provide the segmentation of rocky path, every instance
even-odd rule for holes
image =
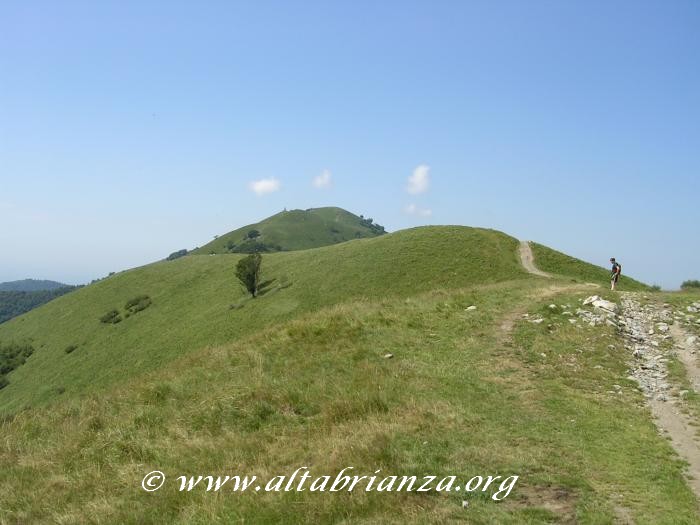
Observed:
[[[519,253],[522,265],[525,269],[529,273],[548,278],[551,277],[548,273],[542,271],[537,268],[534,263],[534,258],[529,241],[520,241]]]
[[[695,341],[679,323],[673,324],[674,318],[673,311],[669,305],[641,304],[639,295],[631,293],[622,293],[622,310],[618,323],[625,338],[625,346],[632,353],[633,359],[629,378],[637,381],[647,401],[660,432],[670,438],[672,444],[677,453],[688,463],[687,476],[689,485],[700,500],[700,440],[697,435],[697,424],[689,414],[682,410],[684,392],[679,385],[674,385],[668,376],[667,364],[671,356],[676,356],[684,365],[693,388],[700,388],[700,368],[696,355]]]

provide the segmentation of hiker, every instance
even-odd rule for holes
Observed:
[[[614,257],[610,258],[610,263],[612,263],[611,276],[611,290],[616,290],[616,285],[619,279],[621,272],[622,265],[618,263]]]

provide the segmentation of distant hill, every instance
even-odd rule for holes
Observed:
[[[32,291],[0,291],[0,323],[2,323],[27,312],[77,288],[76,286],[63,285],[62,287],[51,289]]]
[[[63,283],[49,280],[26,279],[0,283],[0,292],[29,292],[53,290],[69,286]]]
[[[359,216],[337,207],[324,207],[305,210],[284,211],[254,224],[248,225],[220,236],[207,244],[190,252],[192,254],[211,254],[291,251],[314,248],[336,244],[354,239],[375,237],[386,233],[383,226],[374,223],[373,219]]]

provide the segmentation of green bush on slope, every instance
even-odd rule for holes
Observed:
[[[9,382],[6,376],[11,372],[24,364],[29,357],[34,353],[34,349],[32,345],[28,344],[20,344],[14,343],[4,344],[0,343],[0,390],[9,384]]]

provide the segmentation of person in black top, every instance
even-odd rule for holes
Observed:
[[[615,290],[617,282],[618,282],[621,271],[622,266],[618,263],[614,257],[609,259],[612,264],[611,275],[611,290]]]

